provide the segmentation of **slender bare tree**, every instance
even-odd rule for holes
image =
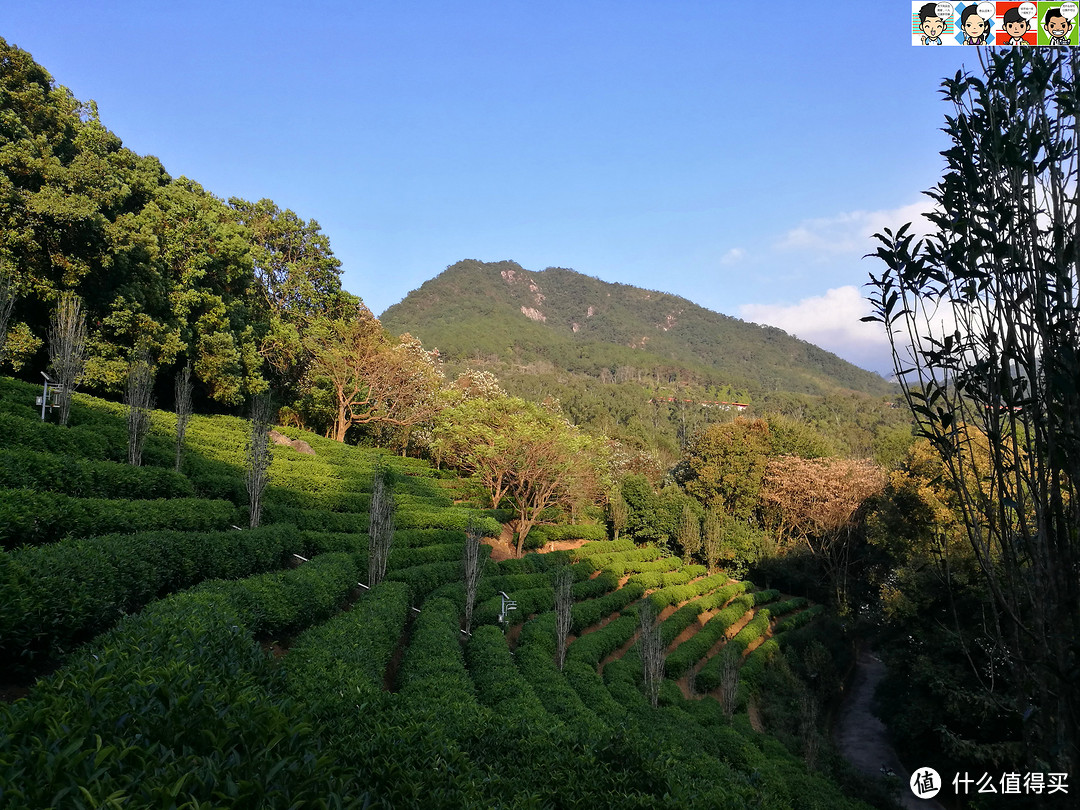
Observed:
[[[734,713],[736,708],[739,682],[739,666],[741,662],[741,656],[736,649],[725,645],[720,651],[721,659],[720,701],[726,716],[730,718]]]
[[[261,517],[262,497],[269,480],[269,470],[271,459],[269,444],[269,431],[272,413],[271,401],[268,395],[256,396],[252,401],[250,426],[251,430],[247,452],[245,481],[249,499],[250,528],[255,528],[260,525]]]
[[[609,512],[613,533],[613,539],[617,541],[621,532],[626,528],[628,517],[628,507],[625,500],[622,495],[621,491],[617,490],[609,499]]]
[[[176,375],[175,384],[176,430],[176,455],[175,470],[180,473],[181,467],[186,430],[192,414],[192,395],[191,366],[190,362]]]
[[[677,528],[677,540],[681,548],[684,562],[688,564],[692,561],[693,556],[700,551],[702,543],[701,522],[690,506],[685,504]]]
[[[572,594],[573,578],[572,572],[568,566],[562,566],[556,573],[554,578],[556,625],[556,662],[559,669],[563,669],[565,662],[569,636],[572,620],[572,612],[573,598]]]
[[[706,509],[703,523],[702,540],[703,550],[707,566],[710,572],[715,569],[722,549],[722,537],[723,525],[719,515],[715,509],[710,507]]]
[[[127,409],[128,449],[128,463],[133,466],[141,466],[143,448],[150,429],[154,404],[153,393],[154,372],[152,365],[152,357],[148,349],[144,347],[137,351],[135,360],[131,364],[128,372],[124,396],[124,403]]]
[[[50,366],[54,376],[54,382],[58,385],[59,421],[61,425],[67,425],[70,413],[71,397],[84,375],[87,358],[87,326],[80,299],[74,292],[68,291],[61,294],[51,320],[48,332],[48,348],[50,359]]]
[[[659,688],[664,676],[665,658],[660,626],[651,602],[646,598],[641,604],[639,611],[640,632],[639,647],[644,673],[644,679],[646,695],[654,708],[658,706]]]
[[[0,268],[0,362],[3,362],[6,345],[7,334],[14,305],[17,298],[17,291],[9,271],[5,268]]]
[[[478,586],[487,562],[487,557],[481,553],[481,535],[475,524],[474,520],[470,518],[466,531],[466,537],[463,561],[463,573],[466,597],[464,630],[471,634],[473,613]]]
[[[395,504],[388,483],[389,471],[381,464],[373,471],[373,486],[369,517],[369,540],[368,583],[371,588],[383,581],[393,540]]]

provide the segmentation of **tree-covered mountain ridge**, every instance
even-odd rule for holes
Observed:
[[[546,360],[561,370],[613,381],[653,378],[658,385],[680,379],[746,398],[769,390],[819,395],[842,388],[878,396],[892,393],[892,385],[879,375],[856,366],[819,347],[771,326],[750,323],[706,309],[681,296],[602,280],[560,267],[530,272],[514,261],[486,262],[463,259],[386,310],[381,317],[383,325],[394,333],[411,332],[453,364],[474,359],[520,365]]]

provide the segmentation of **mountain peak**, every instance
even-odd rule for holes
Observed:
[[[824,350],[773,327],[752,324],[704,308],[678,295],[600,280],[563,267],[530,272],[514,261],[486,262],[470,259],[455,263],[383,313],[382,323],[394,333],[411,332],[452,362],[479,357],[520,364],[544,359],[563,371],[604,379],[618,367],[631,367],[656,378],[675,376],[706,383],[735,385],[752,390],[780,390],[817,394],[843,387],[873,394],[887,394],[891,387],[882,377],[857,367]]]

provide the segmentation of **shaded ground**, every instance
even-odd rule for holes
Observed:
[[[833,732],[834,739],[841,753],[858,772],[881,779],[880,769],[884,764],[894,770],[900,782],[900,801],[902,806],[914,810],[944,810],[935,799],[919,799],[909,790],[910,771],[904,767],[888,740],[886,728],[871,711],[871,703],[875,688],[887,672],[884,663],[870,651],[863,650],[859,653],[853,678],[840,710]]]

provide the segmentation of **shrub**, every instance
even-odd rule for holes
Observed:
[[[408,614],[408,591],[403,583],[385,581],[360,597],[353,608],[302,634],[295,640],[283,662],[283,668],[290,691],[305,698],[317,718],[324,721],[338,719],[342,710],[342,694],[357,695],[376,701],[382,692],[385,671],[404,629]]]
[[[107,536],[20,549],[0,555],[0,659],[6,660],[13,671],[24,673],[36,671],[153,600],[208,579],[241,577],[282,567],[289,553],[305,551],[305,542],[288,526],[252,530],[203,533],[161,531]]]
[[[558,720],[547,713],[529,685],[515,666],[504,635],[497,627],[487,625],[476,628],[465,649],[468,669],[480,701],[495,711],[501,718],[528,726],[532,724],[558,724]]]
[[[641,585],[629,583],[622,588],[599,598],[576,603],[572,609],[572,632],[579,634],[582,630],[595,624],[605,617],[624,608],[644,595],[645,590]]]
[[[728,628],[735,624],[745,613],[753,607],[754,601],[752,594],[738,597],[714,616],[693,636],[685,641],[668,654],[666,661],[666,672],[673,677],[679,677],[698,661],[706,655],[713,646],[723,638]]]
[[[356,588],[361,569],[356,554],[332,553],[319,556],[294,570],[268,573],[236,581],[211,581],[198,586],[192,593],[204,592],[222,595],[238,607],[244,615],[244,623],[256,637],[271,637],[296,631],[327,618],[335,612],[348,594]]]
[[[680,608],[661,624],[661,634],[664,645],[670,645],[685,630],[690,627],[701,613],[723,606],[730,600],[744,592],[748,583],[741,582],[728,584],[723,587],[705,594]]]
[[[66,537],[89,537],[97,535],[163,529],[186,531],[209,531],[223,529],[235,524],[238,515],[233,504],[223,501],[183,498],[134,501],[80,498],[54,493],[39,493],[17,490],[0,491],[0,543],[5,549],[24,544],[39,545],[54,542]]]
[[[54,492],[79,497],[141,499],[192,497],[195,493],[192,483],[184,476],[169,469],[150,467],[135,467],[115,462],[86,459],[27,450],[0,450],[0,487],[11,489],[28,489],[43,492]]]
[[[408,587],[412,604],[420,604],[428,594],[442,586],[460,580],[461,576],[461,560],[446,562],[435,562],[387,571],[386,579],[403,583]]]
[[[538,548],[549,542],[554,542],[583,539],[590,541],[600,541],[606,539],[606,527],[601,525],[583,524],[566,524],[562,525],[541,525],[535,526],[531,529],[527,540],[531,547]]]
[[[303,708],[280,694],[271,662],[247,632],[252,615],[232,599],[244,586],[227,588],[215,584],[165,599],[126,619],[56,673],[36,683],[27,700],[0,705],[0,725],[4,730],[4,798],[10,806],[37,807],[59,806],[57,797],[73,797],[63,805],[121,803],[137,806],[321,806],[332,795],[351,807],[363,804],[363,784],[324,753],[324,744]],[[312,562],[282,577],[301,582],[326,573]],[[257,587],[246,607],[259,609]],[[319,613],[298,603],[298,613]]]
[[[627,611],[601,629],[578,638],[568,647],[568,661],[579,661],[595,667],[604,658],[614,652],[633,637],[638,628],[638,617],[636,611]]]

